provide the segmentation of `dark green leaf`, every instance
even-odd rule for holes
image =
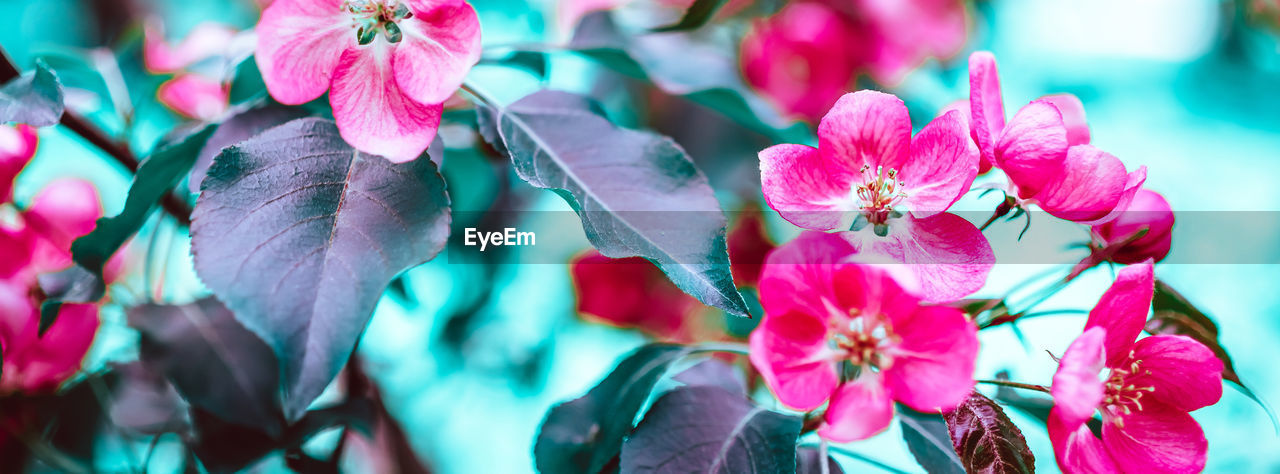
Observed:
[[[431,260],[443,247],[448,237],[450,214],[444,182],[432,160],[422,158],[396,165],[381,157],[357,152],[341,138],[333,122],[316,118],[305,118],[284,124],[221,152],[204,181],[193,216],[192,247],[197,274],[246,327],[263,338],[274,350],[281,364],[285,417],[295,420],[340,371],[364,329],[378,301],[391,279],[406,269]]]
[[[546,79],[548,72],[548,62],[546,53],[535,51],[516,50],[504,57],[499,59],[487,60],[482,60],[482,63],[488,63],[512,67],[527,71],[540,79]]]
[[[604,115],[599,106],[588,98],[559,91],[541,91],[526,97],[499,112],[496,123],[519,177],[535,186],[557,191],[579,213],[587,238],[602,254],[614,258],[641,256],[652,260],[678,287],[707,304],[737,315],[747,316],[746,304],[732,281],[725,238],[727,221],[709,184],[682,149],[668,138],[647,132],[616,128]]]
[[[277,396],[279,385],[276,359],[270,348],[262,340],[242,326],[230,311],[214,298],[205,298],[194,303],[180,306],[151,304],[130,308],[128,314],[129,324],[140,332],[140,360],[148,367],[166,376],[189,403],[208,411],[226,421],[258,428],[271,435],[278,435],[283,428],[283,418]]]
[[[693,472],[714,474],[787,472],[797,468],[797,441],[802,424],[800,417],[780,414],[756,405],[744,397],[714,386],[677,388],[659,398],[623,445],[619,470],[624,474],[637,473]]]
[[[997,404],[975,390],[968,399],[954,410],[944,415],[954,448],[964,465],[965,471],[971,474],[980,473],[991,474],[1020,473],[1034,473],[1034,458],[1021,432],[1008,418]]]
[[[797,450],[797,465],[796,470],[797,474],[820,474],[824,472],[822,468],[822,460],[820,450],[810,447],[802,447]],[[825,460],[827,464],[826,472],[830,474],[843,474],[845,472],[834,458],[828,455]]]
[[[246,108],[242,107],[216,126],[216,129],[201,148],[197,159],[191,171],[188,183],[191,192],[199,192],[200,185],[215,157],[225,148],[250,138],[268,129],[305,116],[307,112],[301,108],[285,106],[268,99]]]
[[[696,29],[707,23],[713,16],[728,0],[695,0],[689,7],[680,20],[676,23],[654,29],[655,32],[667,32],[689,30]]]
[[[64,111],[63,96],[61,85],[57,77],[42,60],[37,60],[36,70],[22,75],[0,87],[0,122],[24,123],[36,127],[50,126],[58,123]]]
[[[899,403],[897,409],[904,439],[910,451],[920,465],[928,472],[933,474],[946,473],[964,474],[965,470],[964,466],[953,447],[945,419],[938,413],[920,413]]]
[[[295,423],[286,428],[280,436],[272,436],[258,430],[240,425],[227,423],[202,410],[193,410],[193,422],[198,436],[190,442],[190,447],[209,472],[216,473],[240,471],[274,451],[284,450],[299,446],[321,430],[340,425],[349,426],[368,434],[376,417],[375,407],[369,399],[357,398],[332,407],[308,411]]]
[[[582,397],[553,407],[542,424],[534,448],[534,453],[537,469],[544,474],[598,472],[620,453],[623,439],[630,431],[636,418],[657,382],[672,364],[691,353],[691,349],[675,345],[651,344],[639,349],[620,362],[606,378]]]

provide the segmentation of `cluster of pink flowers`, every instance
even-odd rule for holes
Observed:
[[[993,55],[981,51],[970,56],[970,100],[949,107],[913,136],[905,105],[891,94],[862,90],[842,96],[818,124],[818,147],[782,144],[760,151],[761,180],[766,201],[788,221],[811,230],[769,254],[759,286],[766,317],[751,335],[751,360],[782,404],[806,412],[826,406],[819,434],[838,443],[864,439],[886,428],[892,419],[894,400],[921,411],[953,410],[972,391],[974,365],[979,346],[975,324],[961,311],[945,305],[982,288],[995,261],[991,246],[974,224],[947,212],[982,172],[998,168],[1008,177],[1007,202],[1022,209],[1035,204],[1056,217],[1091,226],[1094,252],[1081,265],[1085,268],[1107,261],[1128,265],[1091,313],[1084,332],[1063,355],[1051,391],[1056,404],[1048,427],[1060,467],[1069,472],[1196,471],[1204,467],[1207,446],[1200,428],[1187,412],[1218,401],[1223,365],[1205,345],[1183,335],[1140,338],[1154,292],[1153,261],[1167,256],[1170,246],[1174,213],[1161,195],[1142,188],[1146,167],[1129,172],[1117,158],[1091,145],[1082,102],[1067,94],[1032,100],[1007,122]],[[1103,416],[1101,438],[1084,425],[1097,410]]]
[[[0,125],[0,345],[3,349],[3,374],[0,380],[0,396],[17,392],[29,394],[50,392],[78,371],[99,327],[98,306],[91,304],[67,304],[62,306],[59,317],[44,335],[38,335],[41,297],[37,275],[63,270],[71,265],[70,245],[74,239],[91,231],[102,212],[95,188],[88,182],[76,179],[63,179],[52,182],[36,195],[30,204],[21,209],[14,203],[12,190],[16,177],[34,156],[38,140],[35,130],[22,124],[15,127]]]
[[[741,60],[745,78],[787,113],[815,122],[843,93],[858,74],[865,74],[879,84],[892,85],[900,82],[909,71],[930,57],[947,58],[960,52],[966,37],[968,16],[964,2],[957,0],[807,0],[789,3],[775,15],[758,22],[742,43]]]

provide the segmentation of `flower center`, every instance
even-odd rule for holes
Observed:
[[[398,21],[409,18],[413,15],[408,6],[396,0],[345,0],[342,6],[342,10],[350,14],[359,44],[364,45],[372,44],[380,30],[389,43],[399,43],[404,35],[398,25]]]
[[[858,367],[866,367],[882,370],[889,368],[893,362],[892,355],[885,350],[898,340],[887,323],[885,317],[878,315],[874,317],[861,315],[857,309],[849,311],[850,318],[842,321],[838,318],[832,318],[829,345],[838,352],[839,357]]]
[[[1145,395],[1154,391],[1154,386],[1137,386],[1131,383],[1126,383],[1126,378],[1137,375],[1150,373],[1150,371],[1141,368],[1141,361],[1131,359],[1131,364],[1127,367],[1112,369],[1109,377],[1104,386],[1104,398],[1100,407],[1105,420],[1113,422],[1120,428],[1124,428],[1123,417],[1143,409],[1141,400]]]
[[[860,201],[859,208],[864,214],[869,222],[874,225],[880,225],[886,223],[894,208],[908,196],[903,189],[907,185],[899,177],[897,170],[892,168],[877,167],[873,170],[869,165],[864,165],[860,171],[863,176],[863,183],[855,187],[855,192]]]

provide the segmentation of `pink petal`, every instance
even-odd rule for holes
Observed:
[[[794,310],[813,315],[827,315],[829,302],[834,302],[837,294],[848,293],[850,298],[859,297],[861,286],[844,292],[836,292],[834,273],[840,268],[848,265],[846,261],[858,251],[850,243],[836,234],[812,231],[806,231],[796,238],[772,251],[766,258],[759,286],[761,303],[766,314],[780,314]]]
[[[1053,378],[1051,392],[1054,402],[1054,410],[1066,429],[1073,430],[1091,418],[1104,397],[1104,385],[1099,376],[1104,366],[1104,344],[1107,334],[1104,328],[1094,328],[1087,330],[1070,345],[1059,361],[1059,366]]]
[[[780,402],[796,410],[807,411],[822,405],[834,391],[838,382],[836,367],[832,361],[827,344],[825,322],[816,316],[797,311],[779,314],[767,313],[760,325],[749,335],[750,359]]]
[[[14,126],[0,125],[0,202],[8,202],[12,197],[12,188],[16,178],[35,155],[38,139],[35,129],[24,124]]]
[[[280,102],[289,105],[298,105],[318,98],[328,90],[344,52],[358,45],[350,16],[341,9],[343,0],[278,0],[265,10],[257,26],[258,40],[256,51],[256,60],[271,96]]]
[[[577,312],[615,326],[638,329],[664,340],[679,340],[685,336],[685,321],[703,306],[695,299],[679,289],[651,262],[641,257],[610,259],[593,250],[574,259],[571,264],[571,273],[577,299]]]
[[[820,230],[847,229],[857,216],[857,201],[852,192],[853,184],[859,177],[859,164],[831,159],[814,148],[803,145],[783,144],[766,148],[759,153],[762,189],[768,205],[780,213],[783,218],[800,227]]]
[[[1126,266],[1119,271],[1116,279],[1089,314],[1085,328],[1101,327],[1106,330],[1105,347],[1108,367],[1119,367],[1128,357],[1136,338],[1143,330],[1154,294],[1154,281],[1153,266],[1149,261],[1141,264]]]
[[[1102,442],[1123,472],[1202,472],[1207,458],[1207,441],[1201,428],[1195,420],[1186,412],[1152,401],[1143,405],[1143,409],[1123,416],[1123,429],[1113,423],[1103,423]]]
[[[899,281],[915,277],[907,272],[894,272],[884,266],[855,263],[838,266],[832,276],[832,292],[824,296],[835,303],[827,307],[828,312],[833,312],[842,316],[854,312],[861,315],[886,315],[890,317],[908,317],[919,311],[921,300]]]
[[[44,392],[53,390],[64,381],[77,372],[95,337],[99,323],[97,306],[89,304],[68,304],[62,306],[58,317],[43,336],[36,337],[36,324],[31,324],[23,335],[34,340],[22,352],[23,362],[16,370],[21,378],[22,390],[28,392]],[[10,368],[6,366],[5,375],[7,379]]]
[[[1009,177],[1016,186],[1021,197],[1033,197],[1061,172],[1063,162],[1066,158],[1068,146],[1066,129],[1059,110],[1047,101],[1033,101],[1019,111],[1009,123],[997,142],[995,149],[995,162]]]
[[[825,422],[818,430],[820,436],[828,440],[842,443],[866,439],[888,428],[893,416],[893,406],[890,390],[884,386],[880,373],[865,372],[855,380],[843,384],[833,396],[824,416]]]
[[[212,120],[222,115],[227,109],[229,105],[229,89],[225,88],[219,81],[208,79],[195,74],[182,74],[161,84],[157,92],[159,101],[184,116],[206,121]]]
[[[1113,220],[1093,227],[1093,231],[1106,243],[1113,244],[1126,240],[1137,232],[1146,229],[1148,234],[1131,242],[1113,254],[1111,260],[1123,264],[1134,264],[1150,258],[1154,261],[1159,261],[1166,257],[1171,247],[1172,228],[1175,221],[1174,213],[1168,203],[1160,194],[1149,190],[1143,189],[1138,191],[1128,207]]]
[[[816,124],[847,90],[855,72],[854,47],[845,40],[855,33],[855,26],[843,15],[824,4],[813,2],[794,2],[788,4],[776,14],[754,24],[754,28],[744,37],[741,49],[741,60],[744,79],[789,115],[799,116]]]
[[[892,261],[902,263],[904,268],[915,276],[914,282],[906,285],[918,288],[924,301],[937,302],[954,301],[981,289],[995,262],[994,253],[989,243],[976,226],[962,218],[950,213],[942,213],[926,219],[906,218],[895,221],[887,238],[878,238],[871,241],[870,253],[882,255]]]
[[[905,183],[906,204],[914,217],[925,218],[945,211],[968,191],[978,172],[979,152],[969,136],[967,126],[960,113],[952,111],[930,122],[912,139],[910,159],[904,164],[899,175]]]
[[[1044,96],[1039,99],[1049,102],[1055,106],[1061,114],[1067,131],[1067,138],[1069,146],[1088,144],[1090,140],[1090,134],[1083,105],[1075,95],[1063,93]]]
[[[31,261],[33,252],[32,247],[33,246],[31,233],[25,229],[11,229],[3,223],[0,223],[0,283],[26,270]]]
[[[1155,335],[1138,340],[1134,346],[1134,360],[1138,361],[1140,369],[1136,376],[1131,376],[1125,379],[1126,384],[1132,384],[1138,387],[1155,387],[1151,396],[1173,408],[1183,411],[1192,411],[1218,402],[1222,394],[1222,373],[1224,365],[1207,346],[1189,337],[1177,335]]]
[[[860,40],[868,44],[863,47],[870,50],[870,56],[866,60],[871,78],[879,84],[892,85],[899,83],[910,70],[916,67],[927,57],[946,58],[959,52],[964,44],[967,26],[966,10],[963,3],[958,1],[908,0],[855,0],[851,6],[857,17],[866,23],[863,28],[871,31]]]
[[[408,97],[400,90],[392,76],[387,45],[379,40],[366,47],[353,47],[344,52],[340,63],[335,71],[330,99],[338,128],[343,138],[360,151],[383,156],[393,162],[405,162],[415,159],[426,150],[435,136],[442,112],[441,104],[421,104]]]
[[[1056,407],[1051,410],[1047,425],[1049,437],[1054,449],[1057,464],[1063,473],[1073,474],[1117,473],[1121,471],[1102,442],[1083,422],[1067,424],[1063,421],[1060,410]]]
[[[1141,165],[1138,169],[1126,175],[1125,183],[1116,204],[1113,208],[1111,212],[1104,216],[1090,221],[1079,221],[1079,223],[1086,225],[1095,225],[1105,223],[1114,219],[1123,213],[1128,207],[1144,183],[1147,175],[1147,168]]]
[[[3,346],[4,372],[10,370],[10,366],[34,339],[23,337],[28,325],[38,322],[39,315],[27,288],[23,285],[8,281],[0,280],[0,342]]]
[[[972,119],[972,114],[969,99],[961,99],[952,102],[941,109],[938,115],[939,118],[951,111],[957,111],[961,114],[960,119],[964,124],[968,131],[969,139],[976,151],[977,147],[976,142],[973,142]],[[993,158],[989,159],[978,150],[979,157],[978,164],[978,174],[981,175],[990,171],[993,166]]]
[[[1089,145],[1078,145],[1069,149],[1060,174],[1046,184],[1041,192],[1034,197],[1046,212],[1063,219],[1080,222],[1088,222],[1105,217],[1115,209],[1124,192],[1127,176],[1123,163],[1112,155]]]
[[[842,96],[822,120],[818,128],[819,148],[826,162],[840,162],[839,169],[859,170],[864,164],[874,169],[878,167],[901,169],[909,156],[911,124],[906,105],[895,96],[877,91],[862,90]]]
[[[394,47],[392,66],[397,84],[406,95],[416,101],[425,104],[442,103],[456,91],[471,68],[480,58],[481,29],[475,10],[464,1],[409,1],[414,16],[398,23],[404,35],[402,41]]]
[[[971,135],[980,150],[984,161],[996,164],[995,157],[996,143],[1005,128],[1005,118],[1000,85],[995,58],[989,51],[978,51],[970,55],[969,62],[970,105],[971,117]]]
[[[960,309],[942,306],[918,307],[912,315],[891,315],[893,333],[901,338],[901,342],[889,351],[893,359],[891,365],[883,368],[886,383],[896,399],[919,411],[931,412],[952,410],[967,398],[974,385],[973,372],[979,346],[976,327]]]
[[[182,40],[175,46],[171,46],[166,40],[162,26],[157,22],[149,21],[144,30],[143,57],[145,66],[150,72],[164,74],[177,72],[191,65],[226,51],[236,33],[234,29],[227,26],[209,22],[199,24]]]
[[[27,223],[37,234],[50,241],[57,247],[68,251],[73,240],[92,231],[103,212],[96,189],[92,183],[82,179],[64,178],[53,181],[38,193],[23,216]]]

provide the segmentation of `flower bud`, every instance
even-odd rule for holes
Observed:
[[[1175,221],[1173,212],[1165,199],[1157,192],[1141,189],[1134,197],[1128,208],[1114,220],[1092,227],[1094,233],[1104,244],[1104,253],[1109,255],[1109,260],[1120,264],[1135,264],[1149,258],[1155,261],[1159,261],[1165,258],[1170,250],[1172,230]],[[1140,236],[1135,235],[1145,229],[1146,233]]]

